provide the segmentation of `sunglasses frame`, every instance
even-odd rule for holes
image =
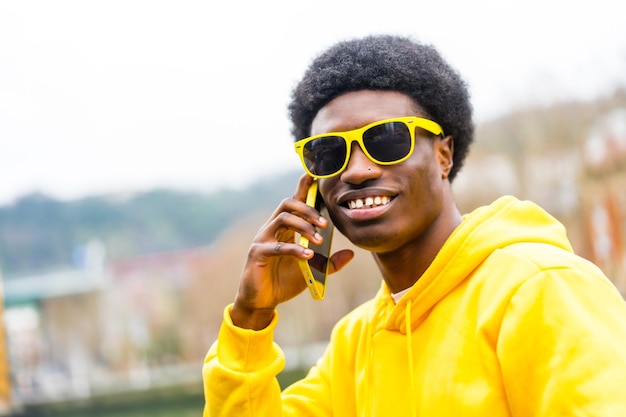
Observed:
[[[294,147],[307,174],[316,179],[329,178],[338,175],[345,170],[350,159],[352,143],[357,142],[364,153],[371,161],[379,165],[393,165],[404,161],[412,155],[415,144],[415,127],[419,127],[435,135],[444,135],[442,127],[437,123],[431,120],[414,116],[408,116],[381,120],[353,130],[341,132],[330,132],[312,136],[299,140],[294,143]],[[372,128],[381,125],[396,122],[401,122],[408,128],[410,135],[411,142],[410,149],[406,156],[394,161],[386,162],[380,161],[371,156],[363,142],[363,133]],[[341,168],[330,174],[322,175],[312,174],[306,164],[304,156],[304,146],[311,141],[325,137],[340,137],[346,142],[346,155],[345,160]]]

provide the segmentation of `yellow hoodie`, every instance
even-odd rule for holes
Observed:
[[[275,377],[284,367],[284,356],[272,337],[278,318],[260,332],[233,327],[227,306],[218,339],[209,350],[203,370],[206,404],[203,416],[324,417],[406,417],[592,416],[626,416],[626,304],[622,296],[597,267],[574,254],[562,225],[535,204],[506,196],[465,216],[422,277],[395,305],[384,282],[376,297],[348,314],[335,326],[327,350],[305,378],[281,392]]]

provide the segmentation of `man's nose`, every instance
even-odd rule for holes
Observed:
[[[342,172],[341,177],[342,181],[352,183],[361,183],[369,179],[375,178],[379,176],[381,171],[381,166],[370,160],[369,158],[361,148],[358,143],[352,143],[350,155],[346,169]]]

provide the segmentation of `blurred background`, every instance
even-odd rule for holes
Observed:
[[[285,114],[290,92],[311,59],[335,41],[373,33],[405,34],[435,45],[468,82],[475,106],[477,141],[454,185],[458,205],[465,213],[506,193],[537,202],[565,224],[576,252],[598,264],[624,295],[626,291],[626,38],[618,1],[570,2],[564,1],[403,1],[231,2],[129,0],[102,2],[66,1],[0,2],[0,268],[2,328],[0,335],[0,416],[198,416],[203,408],[201,369],[205,353],[217,336],[224,306],[233,300],[248,244],[282,198],[292,195],[300,170]],[[320,353],[336,320],[375,293],[381,281],[370,257],[358,250],[355,260],[331,280],[325,301],[314,302],[307,293],[281,306],[276,338],[287,354],[287,365],[279,380],[284,386],[300,376]],[[349,246],[341,235],[335,235],[335,248]]]

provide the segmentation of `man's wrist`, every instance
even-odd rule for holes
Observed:
[[[252,309],[244,307],[235,302],[232,307],[230,313],[231,319],[234,325],[241,328],[253,330],[261,330],[267,327],[271,322],[275,313],[275,309]]]

